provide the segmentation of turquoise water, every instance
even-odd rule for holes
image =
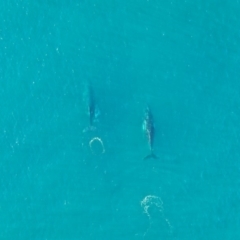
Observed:
[[[239,239],[240,211],[240,161],[239,143],[240,139],[240,86],[239,79],[240,51],[239,42],[240,38],[239,1],[228,1],[224,3],[217,1],[130,1],[81,1],[53,0],[49,1],[2,1],[0,21],[0,97],[1,103],[0,136],[0,177],[0,239],[197,239]],[[154,150],[159,159],[142,160],[149,152],[146,138],[142,131],[142,124],[146,103],[151,106],[156,128]],[[92,85],[100,113],[95,131],[83,131],[89,124],[87,109],[88,96],[86,91],[89,81]],[[92,141],[92,150],[88,143],[97,137],[101,140],[105,150],[103,154],[100,142]]]

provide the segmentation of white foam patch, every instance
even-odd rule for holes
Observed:
[[[148,195],[140,202],[142,209],[143,207],[144,212],[147,216],[149,219],[150,224],[149,227],[145,233],[144,236],[149,232],[152,226],[153,222],[153,218],[151,212],[156,212],[160,213],[168,229],[169,234],[171,234],[173,229],[173,228],[168,218],[166,218],[164,213],[163,202],[161,198],[157,196],[153,195]]]

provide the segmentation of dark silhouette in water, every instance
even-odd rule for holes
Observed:
[[[153,121],[153,117],[150,109],[148,105],[145,111],[145,115],[143,123],[143,129],[145,132],[147,137],[150,150],[150,154],[143,158],[146,159],[153,158],[157,158],[157,157],[153,152],[153,145],[155,133],[154,123]]]
[[[93,90],[91,85],[89,83],[88,88],[88,106],[89,122],[89,127],[84,130],[85,131],[90,130],[94,130],[97,128],[94,126],[94,122],[96,122],[96,120],[99,114],[99,111],[97,107],[95,98]]]
[[[96,108],[95,99],[94,93],[92,88],[89,84],[88,89],[88,108],[89,120],[89,124],[90,128],[93,128],[93,124],[95,117],[95,112]]]

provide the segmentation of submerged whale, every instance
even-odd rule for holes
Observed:
[[[158,158],[157,157],[153,152],[153,145],[154,141],[155,131],[154,123],[152,113],[149,107],[150,106],[147,106],[145,112],[145,114],[143,124],[143,130],[145,131],[147,138],[150,150],[150,154],[144,157],[144,159],[154,158]]]
[[[89,127],[87,127],[84,131],[90,130],[94,130],[97,128],[94,125],[94,124],[97,120],[98,117],[100,113],[98,107],[97,107],[95,98],[93,89],[91,85],[89,83],[88,88],[88,107],[89,123]]]

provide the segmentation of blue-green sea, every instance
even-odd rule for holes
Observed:
[[[173,240],[210,240],[215,239],[234,240],[240,239],[240,147],[240,1],[191,0],[171,1],[149,0],[34,0],[2,0],[0,4],[1,13],[0,18],[0,239],[47,240]],[[153,149],[158,159],[142,159],[151,152],[142,126],[146,105],[151,107],[155,129]],[[89,84],[93,91],[96,110],[99,114],[94,121],[94,129],[89,128]]]

